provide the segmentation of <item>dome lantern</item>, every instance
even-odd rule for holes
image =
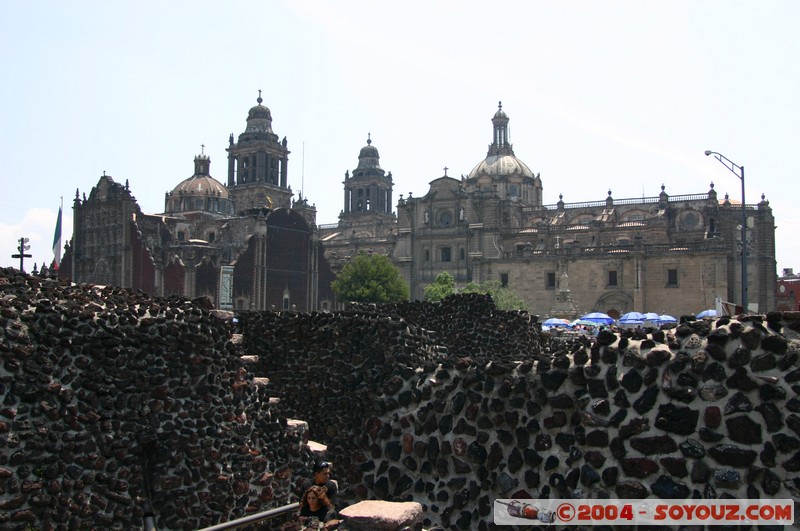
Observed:
[[[509,118],[502,108],[502,102],[498,102],[498,110],[492,118],[493,128],[493,142],[489,147],[486,158],[473,168],[467,179],[472,179],[484,174],[495,176],[504,176],[515,174],[525,177],[533,178],[534,174],[529,167],[514,155],[512,144],[508,140],[508,128]]]
[[[380,159],[378,149],[371,145],[371,133],[368,133],[367,145],[361,149],[359,156],[359,160],[357,169],[363,170],[370,169],[380,169],[379,160]]]
[[[248,113],[247,124],[245,133],[266,133],[273,134],[272,127],[272,118],[271,113],[268,107],[262,105],[263,100],[261,96],[261,90],[259,89],[259,96],[257,99],[257,105],[251,108]]]

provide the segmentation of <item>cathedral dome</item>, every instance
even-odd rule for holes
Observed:
[[[232,203],[228,189],[209,174],[210,160],[209,155],[201,154],[194,158],[195,170],[194,175],[180,182],[172,191],[167,193],[166,200],[166,213],[174,213],[204,211],[209,212],[227,214],[232,213]]]
[[[268,107],[264,106],[259,103],[258,105],[251,107],[248,113],[248,119],[261,119],[272,120],[271,113]],[[260,97],[258,102],[262,101]]]
[[[363,147],[360,152],[359,157],[358,169],[367,169],[380,168],[379,163],[379,151],[373,146],[371,146],[371,140],[368,134],[367,146]]]
[[[173,190],[172,194],[181,194],[185,196],[204,196],[211,195],[225,199],[229,199],[229,192],[221,183],[212,177],[207,175],[194,175],[178,184]]]
[[[250,133],[273,133],[271,126],[272,120],[271,112],[268,107],[262,105],[263,99],[262,100],[259,90],[259,96],[257,99],[257,105],[251,108],[248,113],[247,124],[245,134]]]
[[[480,175],[502,176],[517,175],[533,178],[534,174],[526,164],[513,155],[509,154],[490,154],[484,160],[477,164],[469,174],[469,178],[474,178]]]
[[[503,111],[501,105],[498,110],[495,114],[493,118],[493,120],[502,119],[507,120],[509,119],[506,113]]]
[[[502,109],[502,102],[498,102],[498,109],[491,120],[493,125],[493,141],[489,148],[486,158],[475,166],[469,174],[468,178],[475,178],[483,175],[494,176],[516,176],[533,178],[534,174],[529,167],[514,155],[513,148],[508,139],[508,127],[509,119],[507,114]]]

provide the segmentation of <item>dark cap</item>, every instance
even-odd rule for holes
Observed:
[[[316,473],[321,471],[330,467],[330,463],[326,461],[316,461],[313,466],[313,472]]]

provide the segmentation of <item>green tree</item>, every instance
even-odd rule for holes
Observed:
[[[435,282],[424,287],[424,301],[440,301],[455,292],[455,284],[453,276],[446,272],[441,272],[436,277]]]
[[[338,301],[379,303],[396,302],[407,300],[409,296],[409,288],[401,276],[400,270],[392,264],[387,256],[374,254],[368,255],[362,252],[351,262],[344,266],[332,285]]]
[[[459,293],[478,293],[491,295],[496,307],[501,310],[528,310],[526,303],[508,288],[501,285],[500,281],[489,281],[479,284],[472,282],[468,283]]]

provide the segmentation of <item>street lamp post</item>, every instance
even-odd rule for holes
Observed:
[[[742,301],[743,314],[748,312],[748,292],[747,269],[747,241],[746,237],[747,233],[747,222],[745,195],[745,174],[744,167],[736,164],[723,155],[717,152],[706,150],[705,156],[713,155],[724,165],[741,180],[741,206],[742,210],[741,233],[741,279]]]

